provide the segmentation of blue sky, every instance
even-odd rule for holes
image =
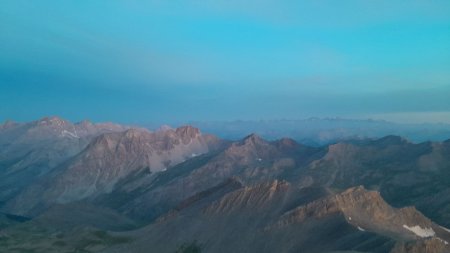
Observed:
[[[96,121],[115,121],[129,123],[167,123],[194,120],[212,120],[302,118],[310,117],[385,118],[403,121],[450,122],[450,1],[253,1],[218,0],[190,1],[38,1],[4,0],[0,4],[0,120],[13,119],[21,121],[39,118],[45,115],[57,115],[76,121],[87,118]]]

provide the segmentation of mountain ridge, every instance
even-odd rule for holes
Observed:
[[[100,234],[103,238],[126,238],[126,246],[112,245],[102,240],[98,247],[88,243],[82,249],[91,251],[120,252],[131,249],[135,252],[147,252],[149,245],[159,252],[174,252],[176,245],[197,241],[204,245],[206,252],[290,252],[306,248],[311,252],[345,251],[370,252],[415,253],[426,249],[431,253],[448,253],[449,234],[450,186],[449,156],[450,146],[448,141],[415,143],[398,136],[389,135],[378,139],[350,140],[319,147],[308,146],[289,138],[266,140],[257,134],[251,134],[237,141],[227,141],[205,133],[192,126],[166,127],[153,131],[141,128],[121,127],[110,130],[87,121],[76,123],[87,131],[74,131],[75,125],[60,118],[49,117],[31,123],[19,124],[10,123],[0,131],[0,143],[4,148],[0,153],[0,181],[1,211],[10,215],[22,215],[32,219],[18,222],[0,218],[6,228],[0,231],[10,238],[27,238],[32,241],[41,241],[40,245],[8,240],[8,245],[24,245],[19,247],[41,247],[39,252],[50,252],[56,248],[44,242],[63,241],[68,252],[79,242]],[[58,231],[64,231],[64,239],[53,236]],[[19,179],[22,185],[11,187]],[[28,231],[42,231],[39,236]],[[8,246],[2,245],[0,240],[0,250]],[[77,134],[79,139],[68,133]],[[48,155],[58,155],[55,159]],[[110,224],[115,219],[118,224]]]

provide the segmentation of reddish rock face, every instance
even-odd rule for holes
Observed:
[[[195,128],[191,126],[184,126],[176,129],[175,132],[181,139],[183,143],[183,144],[187,145],[191,140],[196,138],[201,135],[199,129]]]

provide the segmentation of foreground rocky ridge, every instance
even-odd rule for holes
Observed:
[[[175,129],[166,128],[153,132],[143,129],[127,128],[96,132],[77,139],[70,135],[61,135],[62,131],[68,129],[63,121],[53,120],[47,138],[29,141],[34,150],[47,151],[55,142],[58,148],[72,147],[71,151],[43,169],[35,169],[34,162],[45,157],[40,155],[26,163],[0,159],[1,173],[15,175],[0,180],[0,185],[12,192],[6,180],[25,178],[26,183],[5,198],[1,208],[8,215],[15,214],[18,220],[3,218],[0,240],[0,250],[33,250],[37,252],[72,252],[75,246],[88,252],[148,252],[149,246],[157,252],[174,252],[179,245],[196,241],[203,246],[205,252],[399,252],[424,252],[437,253],[448,252],[450,207],[450,141],[414,144],[400,137],[390,136],[381,139],[348,141],[322,147],[309,147],[287,138],[275,141],[267,141],[254,134],[234,142],[224,141],[188,126]],[[21,134],[11,137],[11,133],[19,133],[16,123],[5,123],[0,129],[0,139],[5,147],[20,147]],[[21,163],[25,171],[39,171],[39,176],[32,177],[11,173]],[[22,239],[36,243],[20,247]],[[62,238],[54,236],[64,230]]]
[[[210,200],[207,206],[198,197],[194,203],[180,208],[154,223],[131,233],[122,233],[117,235],[130,235],[136,240],[125,246],[116,246],[104,252],[122,252],[126,249],[135,252],[147,252],[149,244],[157,252],[175,252],[175,246],[187,241],[202,241],[205,252],[333,252],[401,252],[405,253],[416,252],[449,252],[450,232],[432,222],[412,207],[398,209],[390,206],[383,200],[378,192],[369,191],[361,187],[351,188],[335,195],[323,188],[300,188],[287,182],[275,180],[269,183],[264,183],[250,187],[242,187],[229,193],[225,193],[216,200]]]

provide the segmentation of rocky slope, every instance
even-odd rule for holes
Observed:
[[[216,200],[211,200],[209,205],[202,204],[200,208],[193,204],[180,208],[154,223],[142,229],[132,232],[122,233],[118,235],[134,238],[133,242],[125,246],[112,247],[104,252],[122,252],[125,248],[133,252],[147,252],[149,244],[156,252],[175,252],[176,246],[186,242],[196,241],[202,245],[205,252],[333,252],[396,252],[408,253],[417,252],[440,253],[449,252],[450,232],[432,222],[412,207],[398,209],[390,206],[383,200],[378,192],[368,191],[362,187],[351,188],[343,192],[336,194],[321,188],[299,188],[287,182],[275,180],[269,183],[264,183],[249,187],[242,187],[223,195]]]
[[[6,122],[0,126],[0,204],[9,200],[34,181],[44,177],[59,165],[85,148],[93,138],[104,133],[117,132],[126,130],[128,128],[116,124],[108,123],[94,124],[88,121],[85,121],[75,124],[57,117],[47,117],[36,121],[25,123]]]
[[[235,175],[244,184],[248,185],[276,178],[284,179],[298,173],[296,168],[311,161],[322,153],[319,149],[302,146],[289,139],[273,142],[266,141],[255,135],[250,135],[242,140],[233,143],[223,150],[198,157],[177,166],[170,171],[156,175],[154,179],[148,181],[133,192],[135,196],[127,199],[128,190],[122,190],[115,192],[111,197],[125,194],[126,202],[121,204],[120,209],[129,215],[148,222],[154,219],[184,199],[215,186]],[[132,186],[124,185],[125,189]]]
[[[190,158],[213,150],[220,145],[220,141],[210,136],[202,136],[198,129],[189,126],[152,133],[143,129],[129,129],[123,132],[105,133],[95,138],[83,151],[60,166],[56,172],[31,185],[19,195],[5,205],[5,210],[11,213],[34,216],[55,203],[62,204],[84,199],[91,199],[102,194],[106,194],[112,192],[118,182],[126,177],[135,173],[142,172],[148,175],[159,171],[163,171]]]

